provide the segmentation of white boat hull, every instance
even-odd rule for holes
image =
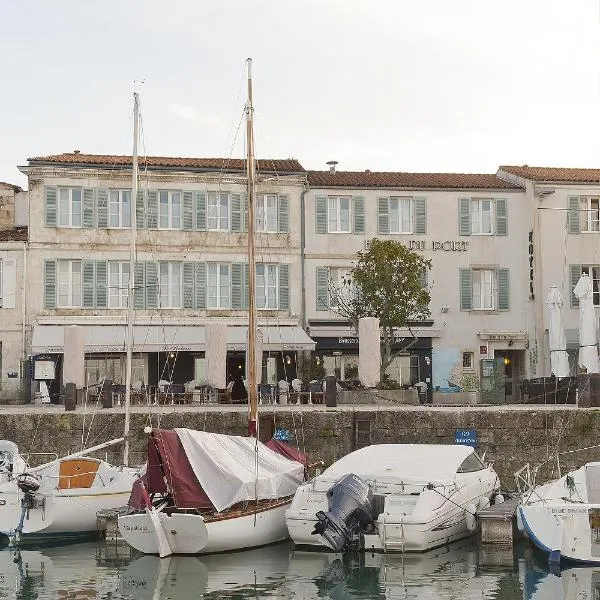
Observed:
[[[289,537],[285,521],[285,512],[291,501],[281,502],[271,508],[264,508],[255,512],[248,512],[239,516],[205,521],[202,515],[175,513],[170,516],[162,512],[155,512],[165,536],[172,554],[205,554],[250,548],[278,542]],[[146,512],[120,516],[118,520],[119,529],[124,539],[135,549],[146,554],[159,554],[159,544],[153,520],[150,514]]]

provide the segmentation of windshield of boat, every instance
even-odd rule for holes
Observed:
[[[457,473],[466,473],[475,472],[486,468],[480,458],[474,453],[472,453],[464,460],[457,470]]]

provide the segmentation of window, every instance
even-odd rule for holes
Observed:
[[[471,199],[471,234],[488,235],[492,235],[493,207],[493,199]]]
[[[108,355],[85,359],[85,377],[86,385],[90,386],[102,383],[107,379],[117,384],[125,384],[125,359],[121,356],[112,356]],[[134,356],[132,359],[132,383],[139,382],[145,383],[145,367],[144,358]]]
[[[159,191],[159,228],[166,229],[181,229],[181,192]]]
[[[412,198],[400,197],[391,197],[389,200],[389,229],[390,233],[412,233]]]
[[[590,278],[592,283],[593,297],[593,302],[595,306],[600,306],[600,266],[582,265],[581,274],[587,274]]]
[[[256,210],[257,220],[256,227],[256,231],[269,232],[278,232],[278,218],[277,195],[271,195],[257,196]]]
[[[474,369],[473,362],[474,356],[473,352],[468,351],[462,353],[462,362],[463,370],[472,370]]]
[[[207,308],[212,309],[228,309],[230,306],[230,265],[225,263],[207,263]]]
[[[82,307],[82,262],[79,260],[58,260],[58,307]]]
[[[328,291],[329,301],[329,307],[332,309],[336,309],[340,302],[349,297],[353,291],[353,287],[351,283],[351,267],[337,267],[329,269],[329,287]]]
[[[472,453],[464,460],[457,470],[457,473],[467,473],[476,472],[485,469],[485,466],[480,459],[475,453]]]
[[[582,232],[596,232],[600,231],[600,202],[598,197],[580,197],[580,228]]]
[[[129,263],[122,261],[110,261],[108,265],[109,291],[108,290],[109,308],[126,308],[127,304],[129,280]]]
[[[229,229],[229,193],[223,193],[209,192],[207,195],[207,230],[228,231]]]
[[[181,308],[182,304],[181,300],[182,296],[181,288],[182,284],[181,273],[181,262],[159,262],[159,296],[161,308]]]
[[[328,227],[328,232],[332,233],[336,232],[351,233],[351,202],[352,198],[349,196],[344,196],[340,197],[328,197],[327,211]]]
[[[109,195],[109,227],[114,228],[131,227],[131,190],[110,190]]]
[[[59,188],[59,226],[70,227],[82,227],[82,192],[81,188]]]
[[[494,287],[495,279],[493,270],[473,270],[472,275],[472,308],[475,310],[494,310]]]
[[[278,309],[278,265],[274,264],[256,264],[256,305],[257,309]]]

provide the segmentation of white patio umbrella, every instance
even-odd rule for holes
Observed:
[[[593,293],[592,282],[587,274],[583,274],[579,280],[573,291],[575,295],[579,300],[579,338],[580,342],[578,364],[586,368],[588,373],[600,373],[600,360],[598,355],[597,338],[597,328],[595,310],[593,302]]]
[[[559,290],[554,284],[550,289],[545,300],[548,312],[548,324],[551,372],[557,377],[569,377],[569,366],[568,355],[566,351],[566,337],[563,325],[562,314],[563,299]]]

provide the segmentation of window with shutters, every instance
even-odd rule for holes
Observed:
[[[58,188],[58,224],[62,227],[82,227],[82,188]]]
[[[329,279],[328,300],[329,308],[334,311],[338,308],[338,304],[346,298],[349,298],[353,292],[353,287],[351,281],[351,267],[329,267]]]
[[[108,292],[109,308],[126,308],[127,304],[130,268],[129,262],[125,261],[109,261],[108,266],[108,272],[109,288]]]
[[[402,197],[390,197],[389,202],[389,229],[390,233],[413,233],[412,220],[412,198]]]
[[[267,195],[258,195],[256,203],[256,212],[257,218],[256,227],[256,231],[263,232],[278,232],[278,210],[277,195],[273,194],[269,194]]]
[[[581,274],[586,274],[590,277],[592,284],[593,298],[593,302],[595,306],[600,306],[600,266],[596,265],[582,265],[581,270]]]
[[[57,292],[58,290],[57,305],[60,307],[82,307],[82,260],[59,260],[57,263]]]
[[[108,224],[110,228],[127,228],[131,226],[131,190],[109,190],[109,217]]]
[[[182,277],[181,275],[182,263],[178,262],[159,262],[159,295],[161,308],[182,308]]]
[[[278,308],[278,264],[256,264],[256,305],[257,309],[273,310]]]
[[[207,263],[207,309],[226,309],[230,308],[231,283],[230,270],[230,265],[227,263]]]
[[[471,215],[471,234],[476,235],[493,235],[493,199],[480,198],[471,199],[470,207]]]
[[[473,310],[494,310],[495,306],[494,298],[495,294],[495,271],[487,269],[474,269],[472,272],[472,294]]]
[[[585,197],[583,195],[580,199],[580,228],[581,232],[600,232],[600,201],[598,197]]]
[[[181,192],[175,191],[159,191],[159,228],[164,229],[181,229]]]
[[[327,200],[327,213],[328,233],[351,233],[351,212],[352,196],[347,196],[333,197],[329,196]]]
[[[207,197],[207,229],[215,231],[229,231],[229,207],[230,203],[229,194],[227,193],[208,192]]]

